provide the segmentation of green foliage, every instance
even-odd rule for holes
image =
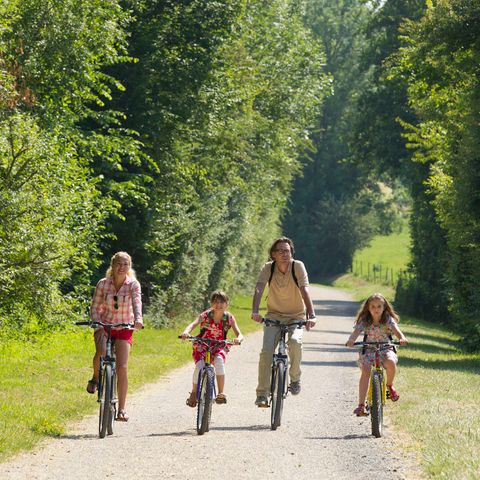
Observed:
[[[409,102],[418,114],[419,122],[408,127],[408,138],[415,153],[415,160],[425,165],[426,171],[425,177],[426,188],[424,195],[432,211],[431,218],[440,239],[444,238],[443,253],[434,268],[423,262],[418,264],[419,277],[425,278],[424,270],[430,268],[443,284],[444,302],[436,301],[435,306],[447,305],[456,322],[477,328],[480,305],[475,286],[478,282],[480,253],[478,217],[478,201],[480,189],[478,170],[478,107],[479,103],[477,70],[479,51],[477,39],[479,26],[479,7],[477,3],[452,0],[431,4],[425,16],[417,22],[407,22],[404,27],[404,46],[397,55],[398,66],[395,74],[408,77]],[[419,258],[420,249],[428,249],[426,241],[431,244],[431,229],[427,238],[428,224],[423,224],[425,243],[419,242],[415,256]],[[435,291],[430,284],[427,293]]]
[[[127,216],[127,222],[134,222],[132,238],[123,239],[134,248],[157,311],[166,310],[167,317],[175,317],[182,310],[195,308],[206,300],[210,290],[220,287],[230,292],[249,288],[260,264],[265,258],[268,244],[278,232],[278,220],[288,195],[293,177],[300,169],[297,157],[318,113],[326,83],[320,67],[321,49],[302,24],[296,2],[208,2],[196,0],[180,4],[171,2],[134,3],[136,22],[133,26],[131,52],[140,59],[121,73],[133,88],[118,100],[130,110],[129,125],[136,130],[160,173],[154,173],[149,205],[139,209],[148,222],[138,232],[133,216]],[[161,323],[172,321],[163,315],[157,320]],[[133,84],[133,78],[142,80]]]
[[[296,242],[298,256],[310,265],[309,270],[313,275],[330,275],[345,272],[350,266],[355,249],[363,247],[374,234],[390,232],[393,219],[392,202],[383,195],[378,179],[371,165],[363,166],[349,147],[352,135],[352,124],[356,121],[358,98],[369,83],[361,62],[366,40],[365,32],[374,11],[371,7],[360,1],[345,0],[328,2],[320,1],[309,2],[305,17],[307,23],[325,47],[326,55],[325,70],[333,75],[333,95],[326,100],[321,116],[317,117],[317,126],[313,139],[312,150],[304,160],[303,176],[296,181],[289,208],[283,223],[286,234],[292,237]]]

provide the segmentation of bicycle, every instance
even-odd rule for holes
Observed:
[[[281,418],[283,410],[283,403],[288,393],[288,388],[287,383],[289,363],[287,352],[286,335],[291,327],[301,328],[306,325],[306,321],[295,321],[288,324],[284,324],[278,321],[264,318],[263,323],[267,326],[274,326],[280,328],[280,336],[278,344],[277,351],[273,354],[270,392],[271,422],[271,429],[276,430],[281,424]]]
[[[200,370],[198,377],[197,384],[196,398],[197,404],[197,412],[196,429],[199,436],[209,431],[211,416],[212,404],[216,397],[215,380],[215,371],[214,367],[211,363],[211,354],[213,345],[236,345],[232,340],[220,340],[191,336],[184,339],[193,342],[198,342],[206,346],[206,350],[204,360],[204,365]],[[183,338],[181,335],[177,338]]]
[[[400,342],[386,341],[388,342],[355,342],[353,346],[360,346],[363,348],[373,349],[375,354],[375,362],[372,366],[366,402],[365,409],[366,413],[370,415],[371,419],[371,424],[372,434],[377,438],[382,437],[383,423],[383,410],[388,396],[386,384],[386,375],[380,357],[380,353],[382,349],[393,346],[399,346]]]
[[[100,403],[99,412],[99,437],[104,438],[106,434],[113,435],[113,423],[117,413],[117,408],[116,361],[114,345],[115,341],[111,334],[112,329],[116,328],[133,329],[133,325],[126,323],[109,324],[97,321],[87,321],[85,322],[76,322],[76,325],[90,326],[92,328],[97,328],[101,327],[105,329],[107,334],[106,349],[105,355],[101,357],[100,362],[98,389],[98,397],[97,401]]]

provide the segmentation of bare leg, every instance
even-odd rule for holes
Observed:
[[[365,404],[366,396],[367,394],[370,377],[371,371],[371,367],[369,366],[362,366],[361,371],[361,375],[359,383],[359,404]]]
[[[94,337],[96,351],[93,360],[93,373],[92,378],[98,383],[99,379],[100,359],[102,355],[105,355],[106,349],[106,335],[103,328],[96,331],[95,330]]]
[[[119,411],[125,410],[126,399],[128,388],[128,359],[131,346],[128,341],[116,339],[115,344],[116,357],[117,371],[117,379],[118,407]]]
[[[225,375],[216,375],[217,382],[218,388],[218,394],[223,394],[224,390],[225,380]]]
[[[387,385],[393,385],[394,377],[395,379],[396,367],[396,363],[391,360],[386,359],[383,361],[383,365],[386,371],[387,375]]]

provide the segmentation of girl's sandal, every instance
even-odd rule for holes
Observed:
[[[186,400],[186,405],[190,407],[195,408],[197,404],[196,398],[193,392],[192,392],[188,398]]]
[[[365,411],[365,405],[363,404],[359,404],[355,409],[353,412],[356,416],[367,416],[367,414]]]
[[[218,404],[225,404],[227,403],[227,399],[225,394],[221,393],[219,393],[216,397],[215,402]]]
[[[388,391],[388,398],[395,402],[399,400],[400,396],[396,390],[394,389],[392,385],[387,385]]]
[[[117,415],[116,420],[117,421],[127,422],[129,420],[129,416],[127,414],[125,410],[120,410]]]

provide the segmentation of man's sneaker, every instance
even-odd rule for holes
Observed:
[[[300,381],[296,381],[290,383],[289,389],[292,394],[293,395],[297,395],[299,394],[301,390],[301,386]]]
[[[267,397],[263,396],[257,396],[255,403],[259,408],[268,408],[268,401]]]

